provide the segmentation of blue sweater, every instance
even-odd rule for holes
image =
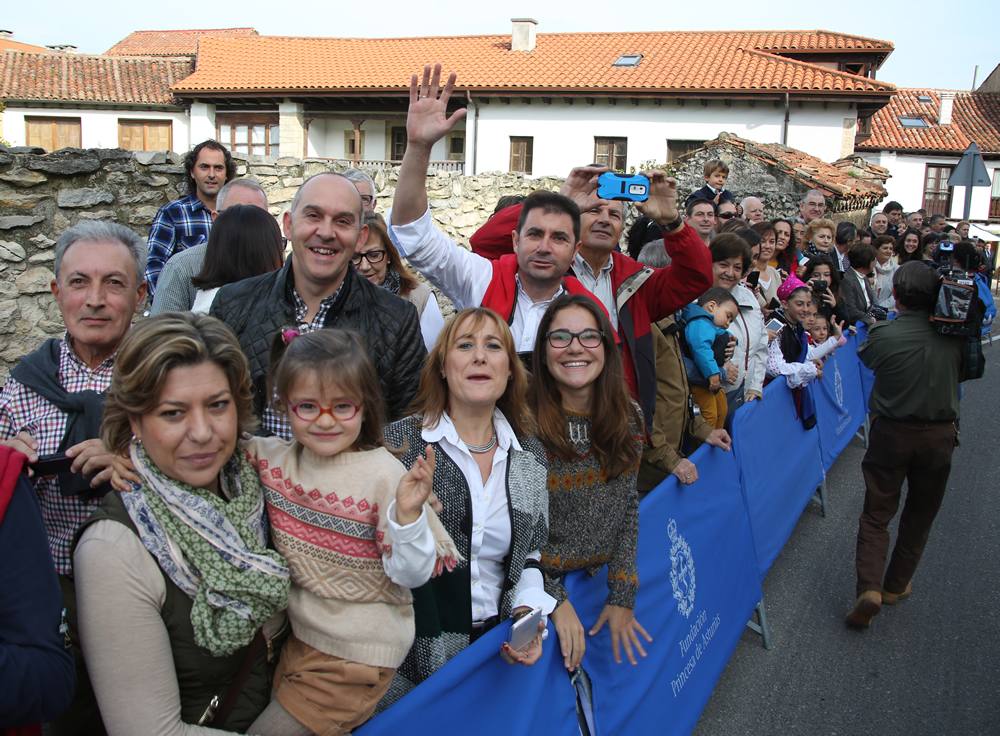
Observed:
[[[75,687],[75,672],[72,654],[64,645],[60,630],[62,599],[33,487],[20,471],[24,456],[6,448],[0,448],[0,729],[52,720],[68,706]]]
[[[714,375],[721,374],[720,357],[716,353],[716,342],[723,351],[731,335],[726,329],[715,325],[712,316],[702,307],[696,304],[689,304],[682,311],[682,319],[685,323],[684,330],[685,339],[691,354],[695,367],[700,375],[688,377],[694,380],[705,381]]]

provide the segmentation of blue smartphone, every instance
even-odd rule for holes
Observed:
[[[598,177],[597,197],[606,200],[617,200],[639,202],[645,201],[649,198],[650,183],[648,178],[640,174],[629,175],[612,172],[605,172]]]

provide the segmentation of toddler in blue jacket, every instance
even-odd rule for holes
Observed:
[[[696,302],[685,307],[682,313],[685,340],[694,366],[694,373],[688,375],[692,396],[700,408],[703,419],[715,428],[723,428],[728,411],[725,393],[722,389],[721,374],[725,361],[724,352],[730,337],[728,329],[732,321],[738,315],[739,307],[734,296],[726,288],[714,287],[704,293]]]

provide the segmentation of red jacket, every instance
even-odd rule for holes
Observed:
[[[663,269],[650,269],[617,250],[612,252],[613,266],[611,275],[618,313],[618,331],[623,344],[623,360],[630,391],[643,410],[647,431],[651,428],[656,396],[655,356],[650,324],[663,319],[700,296],[713,284],[711,253],[692,227],[685,226],[664,236],[664,244],[672,263]],[[470,240],[473,251],[488,258],[498,258],[501,250],[509,254],[513,246],[510,234],[516,227],[521,205],[515,205],[496,213]],[[572,279],[582,290],[587,291],[577,279]],[[516,265],[514,256],[507,256]],[[507,312],[496,310],[508,317]]]

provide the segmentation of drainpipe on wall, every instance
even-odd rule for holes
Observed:
[[[478,132],[479,110],[478,105],[473,102],[470,92],[466,90],[467,106],[474,106],[473,129],[472,162],[472,168],[471,175],[477,175],[477,169]]]
[[[787,145],[790,114],[790,105],[789,92],[785,91],[784,116],[781,141],[782,145]]]

